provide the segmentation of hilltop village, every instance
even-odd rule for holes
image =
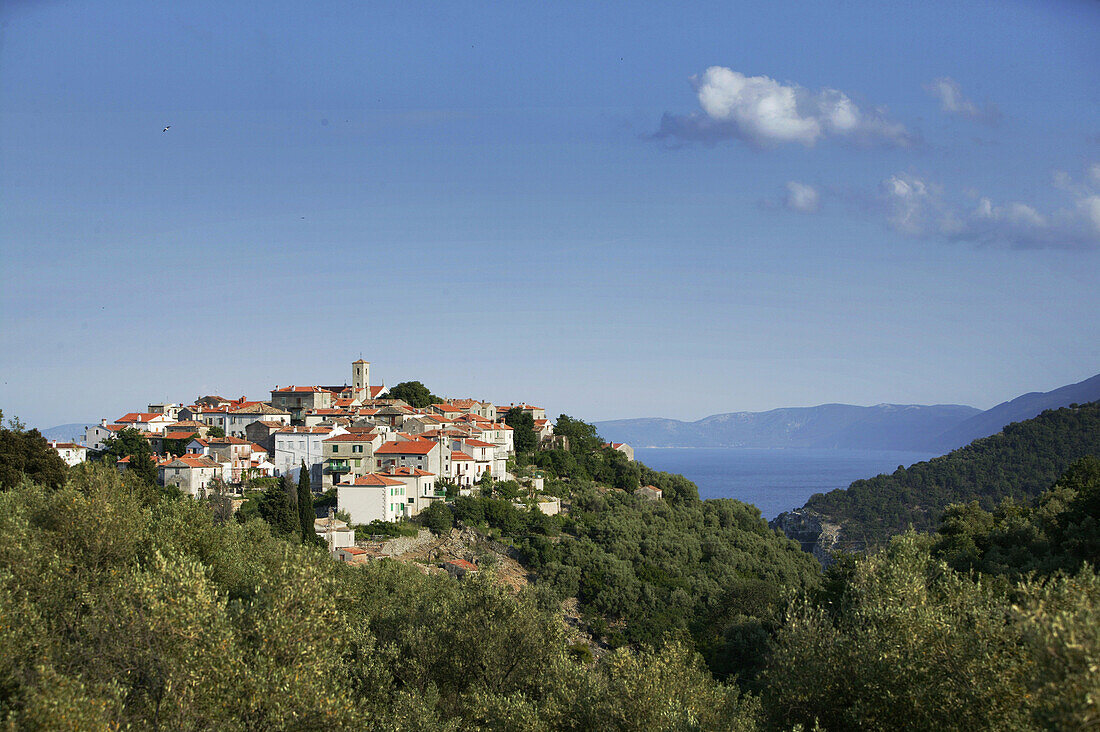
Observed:
[[[347,525],[393,522],[415,517],[433,503],[447,500],[448,487],[454,495],[470,495],[478,483],[517,479],[509,470],[509,459],[515,455],[514,428],[503,421],[509,412],[530,415],[537,444],[548,447],[561,443],[543,408],[523,403],[499,407],[486,400],[458,397],[417,407],[388,392],[384,386],[370,384],[370,363],[361,359],[351,363],[351,383],[335,386],[275,385],[267,401],[204,395],[188,405],[161,403],[86,427],[85,444],[55,442],[51,445],[70,466],[102,452],[128,430],[148,442],[158,483],[197,498],[219,490],[237,496],[256,478],[286,478],[299,483],[305,470],[313,494],[335,492],[336,508],[348,521],[318,520],[318,529],[333,550],[354,544],[354,534]],[[548,496],[538,502],[540,509],[551,515],[561,510],[558,500]],[[542,481],[538,476],[522,476],[536,500]],[[121,471],[130,470],[133,454],[119,456],[115,466]],[[607,445],[633,459],[633,449],[627,444]]]

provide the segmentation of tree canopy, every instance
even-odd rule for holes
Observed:
[[[537,447],[537,436],[534,430],[534,421],[533,416],[530,412],[518,407],[512,407],[504,414],[503,421],[513,429],[513,443],[516,453],[529,453]]]
[[[60,488],[67,476],[67,465],[37,429],[26,430],[20,421],[13,419],[4,427],[2,410],[0,413],[0,491],[14,488],[24,477],[52,488]]]
[[[387,393],[387,398],[399,399],[416,408],[424,408],[434,403],[439,403],[443,400],[432,394],[428,388],[419,381],[405,381],[390,388]]]

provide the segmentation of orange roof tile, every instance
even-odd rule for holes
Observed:
[[[418,454],[423,455],[427,454],[437,447],[437,443],[424,440],[414,440],[410,441],[397,441],[387,442],[373,452],[377,455],[380,454]]]
[[[492,443],[486,442],[480,440],[469,438],[467,438],[462,440],[467,446],[478,447],[495,447],[496,445]]]
[[[434,476],[434,473],[418,468],[398,467],[379,473],[382,475],[400,477],[417,477]]]
[[[345,483],[339,483],[338,486],[360,486],[375,487],[394,486],[405,485],[402,481],[393,479],[377,473],[368,473],[366,476],[357,476],[353,482]]]
[[[326,438],[322,441],[327,443],[338,442],[371,442],[375,436],[374,432],[350,432]]]
[[[148,422],[155,418],[165,418],[165,415],[158,413],[129,413],[116,420],[117,424],[137,423]]]

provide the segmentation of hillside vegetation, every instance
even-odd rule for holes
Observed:
[[[533,589],[513,592],[489,569],[459,581],[386,560],[358,567],[337,563],[291,530],[277,535],[262,518],[231,518],[212,500],[184,498],[97,463],[63,470],[60,483],[48,484],[53,466],[26,460],[21,479],[0,492],[0,722],[10,729],[407,730],[867,730],[1086,729],[1100,724],[1100,549],[1100,461],[1076,461],[1032,507],[956,505],[937,534],[906,533],[869,556],[842,555],[823,576],[782,538],[768,531],[753,508],[729,501],[700,502],[683,477],[657,474],[598,449],[570,463],[564,456],[530,458],[665,487],[669,501],[648,502],[599,482],[543,468],[574,505],[575,515],[563,520],[518,508],[494,495],[514,487],[482,485],[488,495],[463,499],[439,519],[485,523],[503,538],[518,537],[540,579]],[[576,583],[577,595],[620,647],[597,654],[566,640],[558,599]],[[34,455],[45,443],[37,434],[3,428],[20,436],[0,444]],[[582,439],[590,426],[564,424]],[[1013,553],[1021,536],[1029,551]]]
[[[947,504],[973,502],[988,510],[1005,498],[1027,501],[1033,499],[1049,486],[1076,460],[1089,455],[1100,455],[1100,401],[1087,404],[1046,411],[1034,419],[1008,425],[998,434],[978,440],[945,456],[896,470],[893,474],[855,481],[850,487],[812,496],[804,506],[843,526],[843,535],[850,546],[880,546],[891,536],[902,532],[911,526],[920,531],[935,530]]]

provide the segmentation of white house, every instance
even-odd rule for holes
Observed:
[[[118,431],[124,428],[122,425],[117,425],[109,424],[105,418],[97,425],[91,425],[86,428],[85,433],[85,443],[89,449],[96,451],[104,449],[106,440],[115,437]]]
[[[52,449],[54,449],[65,463],[70,466],[74,466],[86,460],[87,449],[84,445],[68,442],[60,442],[51,440],[49,444]]]
[[[456,450],[466,454],[473,458],[477,464],[475,471],[479,476],[488,470],[494,478],[504,479],[506,464],[506,456],[502,455],[497,460],[497,448],[495,444],[471,437],[455,439],[451,443],[452,452]]]
[[[353,524],[366,524],[375,520],[392,522],[410,514],[407,508],[407,489],[403,481],[372,473],[364,476],[358,476],[351,482],[337,484],[337,505],[339,509],[348,513]]]
[[[483,473],[489,471],[489,463],[478,463],[473,457],[461,451],[451,451],[449,476],[457,485],[467,487],[471,486],[479,481]]]
[[[355,546],[355,532],[344,521],[330,517],[316,519],[314,523],[315,532],[321,539],[325,540],[330,552],[342,548]]]
[[[431,502],[445,500],[446,496],[445,491],[436,489],[436,475],[425,470],[406,468],[394,468],[379,474],[383,477],[401,481],[406,487],[406,503],[408,515],[413,516],[417,515]]]
[[[325,438],[347,432],[341,427],[317,426],[313,427],[289,426],[274,433],[274,461],[276,474],[280,476],[287,474],[296,479],[303,460],[310,471],[312,485],[318,486],[322,485],[323,442]]]
[[[193,496],[199,495],[202,490],[208,487],[211,481],[216,477],[221,477],[223,466],[208,457],[199,455],[183,455],[169,461],[162,463],[159,468],[159,475],[160,481],[164,486],[174,485],[183,492]]]

